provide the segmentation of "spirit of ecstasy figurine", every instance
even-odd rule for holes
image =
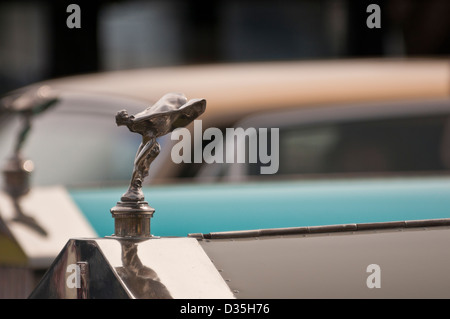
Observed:
[[[207,102],[203,99],[195,99],[188,101],[184,95],[175,93],[170,93],[165,95],[157,102],[152,106],[133,116],[128,115],[126,110],[119,111],[116,116],[116,122],[118,126],[126,125],[130,131],[142,135],[142,142],[139,147],[135,158],[133,171],[129,189],[121,198],[122,201],[140,201],[145,199],[141,189],[143,180],[148,174],[150,165],[160,152],[160,146],[156,139],[157,138],[171,132],[176,128],[183,127],[187,125],[204,112]]]
[[[202,99],[193,99],[188,101],[184,95],[179,93],[168,93],[153,105],[143,111],[133,115],[129,115],[126,110],[119,111],[116,116],[116,124],[119,126],[125,125],[132,132],[142,135],[142,142],[137,151],[134,162],[134,166],[129,187],[126,193],[122,195],[121,200],[111,211],[115,220],[115,225],[116,235],[129,236],[148,236],[149,229],[141,230],[146,227],[143,223],[139,226],[133,225],[139,217],[146,214],[151,217],[154,211],[144,200],[144,195],[142,191],[142,184],[149,171],[150,165],[158,155],[160,151],[160,145],[155,139],[173,131],[174,129],[186,126],[194,120],[204,112],[206,107],[206,100]]]
[[[34,218],[25,214],[22,209],[20,203],[20,199],[30,191],[29,178],[33,169],[33,165],[32,161],[23,159],[21,152],[31,129],[34,118],[48,109],[56,105],[59,99],[56,92],[47,86],[43,86],[25,93],[20,91],[5,97],[0,100],[1,105],[5,111],[19,116],[23,120],[23,124],[16,141],[13,156],[8,160],[3,168],[3,173],[5,180],[4,190],[11,197],[15,211],[15,217],[11,220],[27,225],[45,237],[48,233],[38,224]]]

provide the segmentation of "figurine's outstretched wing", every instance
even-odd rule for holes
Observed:
[[[140,112],[134,115],[135,121],[145,120],[157,114],[173,111],[178,109],[188,101],[185,95],[181,93],[167,93],[151,106]]]
[[[177,128],[186,126],[203,113],[206,107],[206,99],[194,99],[187,101],[187,98],[183,94],[177,93],[168,93],[153,105],[145,110],[135,115],[134,114],[133,125],[149,125],[154,131],[156,136],[162,136],[172,131]]]

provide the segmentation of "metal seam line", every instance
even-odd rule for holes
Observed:
[[[363,223],[341,224],[334,225],[314,226],[279,228],[249,230],[237,231],[213,232],[205,234],[201,233],[196,233],[188,234],[188,237],[191,237],[199,239],[220,239],[241,238],[288,235],[315,234],[333,232],[359,231],[364,230],[375,230],[399,228],[435,227],[440,226],[450,226],[450,218],[444,218],[442,219],[410,220],[404,221],[379,222],[369,223]]]

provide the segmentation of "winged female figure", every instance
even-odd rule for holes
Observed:
[[[129,115],[126,110],[119,111],[116,116],[116,124],[119,126],[127,126],[130,131],[142,135],[142,141],[137,151],[134,162],[134,166],[128,191],[122,195],[121,200],[126,202],[135,201],[144,201],[144,195],[141,188],[144,179],[147,175],[151,164],[160,152],[160,145],[155,139],[171,132],[177,128],[184,127],[190,123],[204,112],[206,108],[206,99],[193,99],[188,101],[184,94],[178,93],[168,93],[154,104],[143,111],[133,115]]]

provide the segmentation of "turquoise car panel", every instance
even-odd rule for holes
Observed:
[[[445,218],[450,218],[450,177],[422,177],[418,178],[386,178],[331,180],[314,180],[250,183],[187,184],[160,186],[152,186],[144,188],[146,199],[156,210],[151,226],[151,233],[158,236],[185,236],[190,233],[204,233],[226,231],[323,225]],[[109,211],[127,188],[106,188],[104,189],[77,189],[69,190],[72,198],[101,237],[112,235],[114,228],[114,222]]]

